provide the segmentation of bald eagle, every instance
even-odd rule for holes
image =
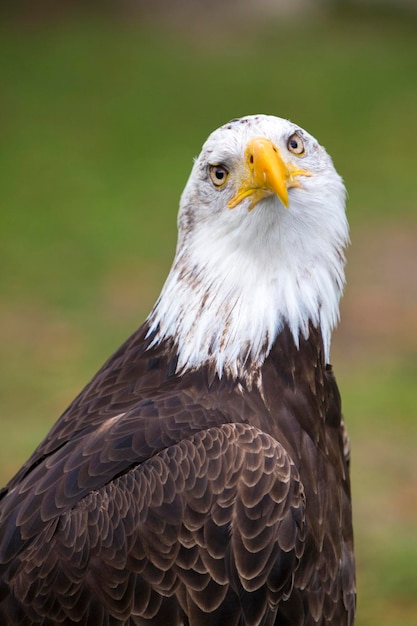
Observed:
[[[41,625],[268,626],[352,626],[355,616],[355,584],[348,447],[338,390],[329,360],[331,334],[339,315],[339,301],[344,285],[344,249],[348,241],[344,185],[326,152],[310,134],[292,122],[272,116],[254,115],[232,121],[211,133],[196,161],[181,199],[178,223],[179,236],[175,259],[162,291],[146,322],[115,352],[68,408],[22,468],[0,494],[0,623],[10,626]]]

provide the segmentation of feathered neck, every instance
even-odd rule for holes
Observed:
[[[165,339],[173,339],[178,355],[177,373],[207,365],[214,367],[220,379],[224,374],[254,380],[281,330],[287,324],[298,347],[300,336],[308,338],[310,324],[321,332],[327,363],[329,359],[331,334],[339,316],[339,301],[344,283],[344,261],[343,248],[349,237],[344,211],[336,210],[337,219],[329,213],[329,220],[321,211],[319,220],[314,210],[301,216],[295,205],[287,211],[271,198],[266,200],[251,212],[229,212],[227,219],[190,223],[190,212],[185,208],[180,215],[180,235],[173,265],[160,296],[148,319],[151,334],[155,333],[152,345]]]

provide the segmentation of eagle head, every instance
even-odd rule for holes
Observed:
[[[321,331],[325,358],[329,359],[331,333],[338,320],[340,298],[344,283],[344,249],[348,242],[348,227],[345,212],[346,191],[329,155],[311,134],[289,120],[267,115],[253,115],[233,120],[216,130],[209,136],[196,160],[181,198],[178,221],[179,233],[176,254],[171,271],[160,296],[149,318],[150,327],[156,341],[171,339],[177,348],[179,372],[211,363],[220,377],[225,373],[246,378],[260,368],[284,326],[288,326],[297,348],[300,336],[307,338],[311,325]]]

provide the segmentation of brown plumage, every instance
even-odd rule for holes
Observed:
[[[261,364],[249,357],[244,364],[251,376],[218,371],[214,363],[178,370],[179,347],[174,339],[162,338],[148,320],[107,362],[65,412],[35,452],[0,495],[0,623],[10,625],[44,624],[191,626],[310,626],[325,625],[350,626],[353,622],[355,598],[349,474],[344,425],[341,418],[340,397],[331,368],[327,363],[320,328],[310,322],[308,332],[296,342],[288,324],[284,324]]]

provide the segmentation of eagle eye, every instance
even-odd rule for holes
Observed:
[[[225,184],[229,174],[228,170],[224,166],[220,165],[211,165],[209,168],[209,172],[210,178],[212,182],[215,187],[221,187]]]
[[[293,133],[289,138],[287,143],[287,147],[290,152],[298,156],[304,155],[305,151],[304,142],[298,133]]]

